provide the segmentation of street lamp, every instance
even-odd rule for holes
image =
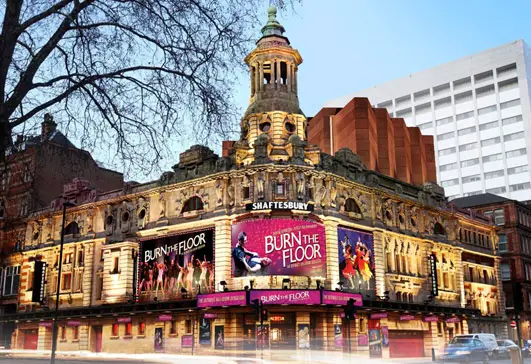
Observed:
[[[64,239],[65,232],[66,210],[67,208],[76,206],[73,202],[63,201],[63,207],[62,226],[60,240],[60,250],[58,270],[58,274],[56,290],[56,298],[54,316],[53,325],[51,358],[50,363],[55,364],[55,360],[57,345],[58,328],[57,323],[59,304],[61,277]]]

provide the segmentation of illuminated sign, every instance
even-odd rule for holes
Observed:
[[[71,321],[67,321],[67,326],[80,326],[81,324],[81,322],[76,320],[69,320]]]
[[[339,305],[346,305],[349,299],[355,299],[354,306],[362,307],[363,303],[362,294],[357,293],[353,293],[333,291],[323,291],[322,300],[322,304]]]
[[[283,316],[270,316],[270,321],[280,322],[281,321],[285,321],[285,317]]]
[[[164,314],[163,315],[159,315],[158,320],[159,321],[171,321],[173,320],[173,316],[172,315]]]
[[[424,317],[424,322],[438,322],[438,317],[436,316],[428,316]]]
[[[445,321],[448,323],[458,323],[462,320],[460,318],[456,317],[451,317],[453,318],[449,318]]]
[[[47,263],[40,261],[35,261],[34,270],[33,286],[32,297],[32,302],[44,303],[45,293],[46,273]]]
[[[232,277],[281,275],[325,277],[327,273],[326,264],[326,242],[324,225],[313,221],[286,219],[257,219],[240,222],[232,225]]]
[[[258,202],[246,204],[246,211],[269,210],[287,210],[308,211],[314,211],[314,205],[312,204],[293,201],[268,202],[267,202],[263,201],[264,202]]]
[[[432,285],[431,289],[433,297],[438,296],[438,288],[437,267],[437,261],[436,256],[433,252],[428,258],[430,270],[431,282]]]
[[[370,317],[372,319],[380,319],[387,318],[387,313],[374,313],[376,314],[371,314]]]
[[[130,317],[119,317],[117,320],[118,323],[130,323],[132,321]]]
[[[415,320],[415,316],[413,315],[403,315],[399,317],[400,321],[408,321]]]
[[[260,300],[264,305],[277,304],[313,304],[317,305],[321,303],[321,298],[320,291],[316,290],[252,290],[250,293],[250,300],[251,302],[256,299]]]
[[[243,306],[247,304],[246,295],[246,291],[234,292],[224,292],[209,294],[198,295],[197,300],[197,307],[202,308],[214,307],[229,306]]]
[[[39,322],[39,325],[37,326],[41,327],[52,328],[53,326],[53,322],[49,321],[45,321],[43,322]]]

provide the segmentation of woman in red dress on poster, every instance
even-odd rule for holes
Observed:
[[[355,267],[354,269],[353,263],[352,246],[350,245],[346,245],[344,249],[345,267],[342,272],[343,276],[349,280],[350,286],[352,289],[354,286],[354,279],[353,279],[356,272]]]

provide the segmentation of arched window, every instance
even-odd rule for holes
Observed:
[[[413,303],[414,298],[413,293],[409,293],[409,302],[412,303]]]
[[[74,221],[73,221],[67,225],[65,229],[65,235],[75,235],[79,234],[80,230],[78,224]]]
[[[185,203],[182,210],[183,213],[193,211],[199,210],[203,210],[204,207],[202,199],[196,196],[193,196],[185,202]]]
[[[434,224],[433,233],[436,235],[445,235],[445,230],[443,226],[439,223],[438,222]]]
[[[348,198],[345,202],[345,211],[347,212],[351,212],[359,214],[361,214],[361,210],[359,206],[354,199],[350,198]]]
[[[402,296],[401,292],[397,292],[396,295],[396,300],[397,302],[401,302],[402,300]]]

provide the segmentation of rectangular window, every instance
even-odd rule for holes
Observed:
[[[430,110],[431,112],[431,104],[429,101],[428,103],[420,104],[422,105],[415,106],[415,112],[417,115],[429,112]]]
[[[495,112],[497,109],[496,105],[491,105],[493,106],[490,106],[478,109],[478,115],[484,115],[493,112]]]
[[[511,277],[510,272],[510,268],[509,264],[505,263],[503,263],[499,266],[501,267],[501,272],[502,280],[510,280]]]
[[[399,108],[398,107],[405,104],[409,104],[411,101],[411,95],[408,95],[400,97],[396,99],[395,100],[395,107]]]
[[[132,336],[132,323],[130,322],[125,324],[125,336]]]
[[[454,132],[448,132],[450,133],[446,133],[438,135],[437,138],[438,141],[447,140],[454,138]]]
[[[488,172],[484,174],[484,178],[487,179],[491,179],[501,177],[505,176],[504,175],[504,170],[497,170],[499,171]]]
[[[451,170],[459,168],[458,167],[457,163],[450,163],[452,164],[441,165],[439,169],[441,171],[446,171]]]
[[[509,125],[515,123],[520,122],[523,120],[522,115],[518,115],[516,116],[502,119],[502,125]]]
[[[441,156],[450,155],[455,153],[456,152],[456,148],[454,147],[449,148],[443,149],[438,151],[438,155]]]
[[[79,250],[78,253],[78,261],[77,263],[78,267],[82,267],[84,264],[84,252],[83,250]]]
[[[460,152],[465,151],[477,149],[476,148],[477,143],[475,142],[470,143],[464,144],[459,146],[459,150]]]
[[[449,124],[453,122],[453,117],[449,117],[445,118],[436,120],[436,124],[437,126],[441,126]]]
[[[502,187],[500,187],[488,189],[486,191],[487,193],[496,194],[501,194],[506,192],[506,187],[504,186]]]
[[[500,67],[496,69],[497,75],[498,77],[511,72],[515,72],[517,68],[516,62],[508,65]]]
[[[138,335],[141,336],[145,335],[145,330],[146,326],[145,322],[140,322],[138,325]]]
[[[118,337],[119,335],[119,324],[117,323],[113,323],[112,326],[112,336],[114,337]]]
[[[61,286],[61,291],[67,291],[71,290],[72,277],[72,273],[66,273],[62,275]]]
[[[68,264],[72,263],[73,257],[73,253],[71,252],[69,253],[67,253],[64,255],[63,264]]]
[[[483,157],[482,159],[483,163],[491,162],[501,160],[503,159],[503,156],[500,152],[499,154],[495,154]]]
[[[60,326],[60,335],[59,335],[61,340],[66,340],[66,326]]]
[[[471,111],[467,112],[456,115],[456,121],[464,120],[465,119],[474,117],[474,111]]]
[[[188,334],[192,332],[192,321],[190,320],[185,320],[185,333]]]
[[[34,271],[30,271],[28,274],[27,286],[27,290],[30,291],[33,289],[34,273]]]
[[[500,252],[504,252],[507,251],[507,239],[506,234],[499,234],[499,238],[498,249]]]
[[[474,175],[462,177],[462,183],[464,184],[479,181],[481,180],[481,178],[479,174],[475,174],[477,175]]]
[[[465,78],[454,81],[453,82],[454,90],[460,89],[471,85],[471,80],[470,76]]]
[[[474,158],[472,159],[466,160],[461,162],[461,166],[462,168],[470,166],[478,165],[479,163],[479,158]]]
[[[434,101],[434,105],[435,109],[439,109],[445,107],[447,107],[451,105],[451,97],[448,97],[440,99]]]
[[[514,140],[523,139],[524,137],[524,131],[510,134],[504,136],[504,141],[506,142]]]
[[[473,91],[468,91],[455,95],[454,97],[455,103],[458,104],[468,101],[472,100],[473,97],[472,92]]]
[[[432,128],[432,121],[427,122],[422,124],[417,125],[417,128],[418,126],[420,130],[425,130],[431,128]]]
[[[379,108],[387,108],[392,107],[392,101],[390,100],[388,101],[386,101],[381,103],[376,106]]]
[[[458,135],[461,136],[471,134],[476,132],[476,128],[474,125],[473,127],[463,128],[465,129],[458,130]]]
[[[520,105],[520,99],[517,99],[509,101],[501,103],[500,104],[500,108],[501,110]]]
[[[77,326],[73,326],[72,328],[73,336],[73,340],[75,341],[79,340],[79,327]]]
[[[411,108],[407,108],[407,109],[400,110],[396,112],[396,117],[399,118],[403,118],[411,116],[412,112],[412,110]]]
[[[525,182],[527,183],[522,183],[511,185],[509,187],[511,192],[524,190],[529,189],[531,189],[531,183],[529,182]]]
[[[486,71],[479,74],[474,75],[474,79],[475,83],[482,82],[493,78],[493,70],[488,70],[490,71]]]
[[[509,168],[507,170],[508,175],[516,174],[526,172],[528,171],[528,166],[526,165],[522,165],[524,166],[521,166]]]
[[[113,271],[112,269],[111,274],[118,274],[119,272],[119,257],[117,256],[115,256],[113,260]]]
[[[433,88],[433,94],[435,97],[435,95],[450,91],[450,85],[451,84],[448,83],[444,84],[437,86]]]
[[[503,225],[505,224],[504,209],[497,209],[495,210],[494,211],[494,223],[497,225]]]
[[[423,99],[430,96],[430,91],[431,90],[427,89],[425,90],[424,90],[414,93],[414,99],[415,101]]]
[[[500,143],[501,141],[500,137],[496,137],[487,139],[481,141],[481,146],[483,147],[495,145]]]
[[[471,196],[478,195],[482,193],[482,191],[471,191],[473,192],[464,193],[463,196],[466,197]]]
[[[492,121],[494,122],[485,123],[487,124],[482,124],[479,126],[479,130],[482,131],[488,130],[491,129],[498,127],[498,121]]]
[[[495,89],[494,85],[490,85],[476,89],[476,97],[479,98],[484,97],[489,95],[493,95],[495,93]]]
[[[279,195],[284,195],[285,193],[285,184],[283,183],[277,183],[276,188],[276,194]]]
[[[498,88],[499,92],[505,91],[508,90],[518,88],[518,79],[516,78],[512,78],[498,83]]]
[[[172,322],[171,320],[170,330],[170,334],[175,335],[177,334],[177,321],[173,320]]]
[[[506,152],[506,158],[510,158],[515,157],[522,156],[527,154],[527,152],[525,148],[515,150]]]
[[[17,295],[19,290],[20,274],[20,266],[10,266],[5,269],[5,274],[3,292],[3,296],[8,296]]]
[[[441,185],[442,187],[446,187],[453,186],[459,184],[459,179],[453,179],[451,180],[441,181]]]

